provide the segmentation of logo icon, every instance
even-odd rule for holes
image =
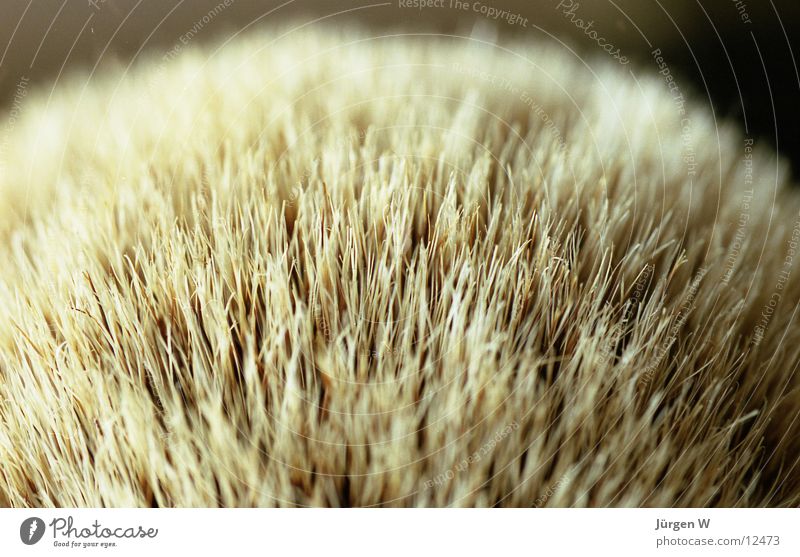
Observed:
[[[44,534],[45,530],[45,523],[41,518],[35,517],[30,517],[22,522],[20,529],[20,537],[22,542],[27,545],[33,545],[40,541]]]

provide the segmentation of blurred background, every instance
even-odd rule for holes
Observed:
[[[307,0],[3,0],[0,29],[0,132],[9,115],[24,109],[24,97],[31,88],[41,85],[49,88],[58,76],[77,71],[86,72],[114,60],[126,62],[150,52],[160,58],[171,52],[270,25],[302,24],[325,18],[314,25],[338,25],[356,21],[375,35],[399,31],[469,34],[477,23],[500,38],[533,35],[545,41],[561,40],[586,56],[597,56],[600,47],[586,33],[595,30],[630,60],[633,71],[657,71],[651,51],[659,47],[685,94],[702,103],[711,103],[717,115],[738,120],[759,143],[769,143],[791,162],[794,180],[800,177],[800,79],[795,42],[800,42],[800,0],[488,0],[456,6],[455,0],[420,0],[395,0],[328,1]],[[576,18],[593,24],[589,30],[577,27]]]

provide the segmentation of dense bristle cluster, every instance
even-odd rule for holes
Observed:
[[[455,38],[383,37],[293,32],[238,40],[216,51],[192,50],[167,63],[153,62],[59,85],[51,96],[29,96],[11,138],[0,185],[0,400],[0,503],[17,506],[242,506],[295,505],[612,506],[797,505],[800,501],[798,438],[800,330],[794,323],[800,290],[793,266],[800,204],[769,153],[745,150],[745,140],[701,110],[688,108],[682,118],[659,76],[637,76],[610,62],[586,64],[565,52],[526,43],[498,46]]]

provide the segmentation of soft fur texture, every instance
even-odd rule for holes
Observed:
[[[31,91],[10,134],[0,185],[0,400],[0,504],[17,506],[267,506],[271,505],[518,506],[779,506],[800,504],[798,428],[800,337],[794,314],[800,295],[794,264],[800,202],[771,154],[756,148],[750,161],[739,133],[688,102],[685,116],[661,76],[600,59],[583,61],[564,49],[526,43],[491,45],[476,40],[422,36],[377,38],[319,30],[263,33],[210,50],[189,49],[173,60],[157,60],[60,82],[53,93]]]

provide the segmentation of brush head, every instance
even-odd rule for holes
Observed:
[[[5,319],[0,319],[0,503],[16,506],[215,506],[324,505],[469,506],[742,506],[798,504],[798,329],[793,323],[800,292],[793,270],[800,198],[788,189],[774,157],[688,101],[679,108],[660,75],[636,75],[611,61],[586,62],[536,43],[489,45],[456,38],[380,37],[317,31],[247,37],[213,50],[187,49],[182,55],[58,84],[52,95],[30,94],[11,134],[0,186],[0,301]]]

